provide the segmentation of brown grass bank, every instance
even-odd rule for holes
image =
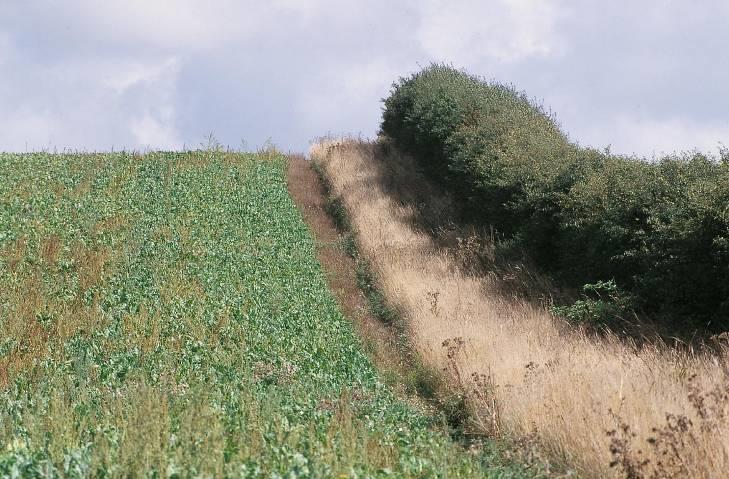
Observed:
[[[404,314],[414,347],[429,366],[446,371],[454,386],[466,394],[474,421],[483,431],[536,438],[550,453],[575,465],[580,475],[596,477],[685,477],[708,478],[728,477],[729,465],[729,368],[726,360],[706,353],[679,352],[659,344],[634,347],[609,336],[598,339],[568,328],[541,308],[504,296],[500,280],[493,275],[475,275],[464,269],[460,249],[444,247],[414,226],[422,208],[437,210],[445,200],[434,196],[426,206],[403,202],[390,195],[395,183],[403,193],[429,187],[410,161],[378,143],[344,140],[323,142],[312,147],[311,156],[324,169],[334,192],[343,202],[357,236],[360,252],[370,261],[386,298]]]

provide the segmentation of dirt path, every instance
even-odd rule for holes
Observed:
[[[377,367],[382,371],[402,374],[405,370],[405,363],[398,351],[396,332],[382,323],[369,312],[368,302],[358,285],[357,276],[357,265],[354,259],[343,250],[342,243],[343,236],[326,210],[326,194],[323,184],[309,162],[300,155],[290,155],[287,176],[288,190],[297,207],[301,212],[305,221],[315,236],[317,257],[324,270],[328,286],[335,296],[343,312],[354,324],[359,335],[364,341],[366,350]]]

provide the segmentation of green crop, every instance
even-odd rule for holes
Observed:
[[[252,155],[211,150],[181,153],[57,155],[41,154],[0,154],[0,477],[456,477],[521,475],[518,469],[490,467],[488,455],[466,453],[438,429],[438,420],[397,399],[381,381],[328,289],[314,253],[314,242],[286,190],[284,158],[276,155]]]

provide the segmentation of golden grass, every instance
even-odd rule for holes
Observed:
[[[706,353],[680,352],[659,344],[634,347],[614,337],[595,338],[569,328],[541,307],[506,297],[495,275],[474,275],[464,270],[457,249],[440,247],[433,238],[414,227],[419,208],[398,201],[389,193],[395,185],[405,193],[428,186],[411,161],[378,144],[351,140],[322,141],[312,147],[311,158],[323,168],[332,186],[332,193],[342,200],[355,231],[361,253],[370,261],[386,298],[404,314],[413,344],[427,366],[447,371],[451,382],[466,394],[473,417],[483,431],[535,438],[549,453],[575,467],[581,475],[595,477],[683,477],[706,478],[724,477],[729,469],[729,384],[726,359]],[[443,198],[433,198],[434,205],[419,205],[437,211]]]

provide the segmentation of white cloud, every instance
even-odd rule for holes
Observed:
[[[115,90],[119,94],[127,91],[132,88],[141,88],[142,91],[134,95],[136,108],[143,109],[143,114],[134,114],[129,125],[136,145],[158,149],[180,149],[183,143],[176,128],[176,86],[180,69],[180,63],[178,59],[173,57],[155,64],[147,65],[133,64],[129,69],[121,90],[117,84]],[[140,97],[145,99],[145,104],[139,101]]]
[[[581,136],[585,143],[599,147],[603,147],[606,138],[616,139],[610,146],[613,153],[632,154],[648,157],[657,156],[678,151],[685,151],[696,150],[707,152],[717,153],[720,143],[727,143],[729,139],[729,121],[718,123],[694,121],[682,118],[654,119],[638,118],[625,115],[620,115],[612,122],[601,127],[592,127]]]
[[[7,34],[0,31],[0,66],[6,63],[9,59],[13,51],[10,36]]]
[[[132,61],[128,62],[120,68],[115,68],[114,74],[109,76],[104,79],[103,84],[118,94],[122,94],[130,88],[141,85],[153,85],[162,82],[170,85],[179,73],[181,61],[176,57],[172,57],[159,62],[148,62],[144,63],[136,61]]]
[[[93,0],[76,0],[73,9],[65,3],[55,8],[58,14],[65,17],[92,37],[110,40],[122,44],[141,44],[153,47],[180,50],[196,50],[214,47],[225,41],[231,36],[244,34],[249,31],[258,29],[255,3],[251,2],[237,2],[233,0],[219,0],[215,2],[203,2],[195,0],[115,0],[100,2]],[[244,14],[249,9],[254,15]]]
[[[5,68],[9,72],[0,83],[0,150],[17,150],[51,148],[109,149],[113,146],[131,148],[173,148],[182,145],[176,127],[177,86],[181,62],[175,57],[163,57],[146,61],[131,59],[87,58],[55,64],[31,62],[18,56]]]
[[[40,109],[36,110],[27,107],[23,107],[11,112],[3,111],[4,120],[0,122],[0,151],[31,151],[52,146],[48,140],[53,134],[54,127],[57,123],[50,111]]]
[[[308,20],[321,15],[322,12],[329,9],[347,8],[346,1],[334,2],[327,0],[271,0],[270,3],[274,9],[278,9],[284,12],[293,13],[301,16]]]
[[[558,2],[539,0],[459,0],[455,1],[441,0],[425,0],[416,7],[422,15],[417,37],[426,53],[438,61],[454,62],[460,65],[474,65],[486,60],[511,62],[534,56],[542,56],[557,53],[563,45],[563,41],[556,28],[558,20],[566,13]]]
[[[271,135],[286,148],[302,148],[305,140],[331,131],[373,134],[379,125],[381,102],[393,81],[431,61],[444,61],[496,80],[510,82],[553,107],[573,138],[587,144],[610,145],[617,151],[642,153],[695,147],[714,149],[717,140],[729,140],[723,123],[729,103],[724,91],[729,78],[727,49],[729,9],[725,0],[709,0],[700,10],[685,2],[569,2],[565,0],[371,0],[273,0],[266,2],[247,0],[91,0],[0,2],[0,149],[50,146],[82,148],[145,147],[155,148],[196,143],[204,133],[214,129],[222,142],[237,144],[240,136],[257,145]]]
[[[50,0],[28,0],[35,10],[35,23],[44,26],[47,34],[53,33],[82,42],[87,38],[106,46],[111,45],[120,48],[149,48],[178,53],[208,51],[238,41],[255,38],[257,34],[296,24],[302,24],[332,12],[341,17],[349,15],[359,2],[351,0],[337,2],[332,0],[273,0],[269,2],[250,0],[106,0],[102,2],[95,0],[71,0],[63,3]],[[22,16],[29,6],[13,6],[8,7]]]
[[[387,96],[392,83],[402,71],[400,66],[393,62],[382,59],[374,59],[368,63],[335,66],[321,71],[317,77],[318,82],[313,82],[306,94],[302,95],[298,103],[298,113],[304,117],[306,122],[331,125],[334,134],[345,133],[374,135],[379,126],[381,107],[381,99]],[[319,131],[320,136],[331,132]],[[331,122],[336,118],[338,122]]]
[[[156,118],[151,112],[147,111],[140,118],[134,118],[131,122],[130,128],[138,145],[151,148],[172,150],[181,148],[182,144],[178,134],[173,125],[166,123],[172,120],[170,116],[166,115],[166,122],[162,119]]]

